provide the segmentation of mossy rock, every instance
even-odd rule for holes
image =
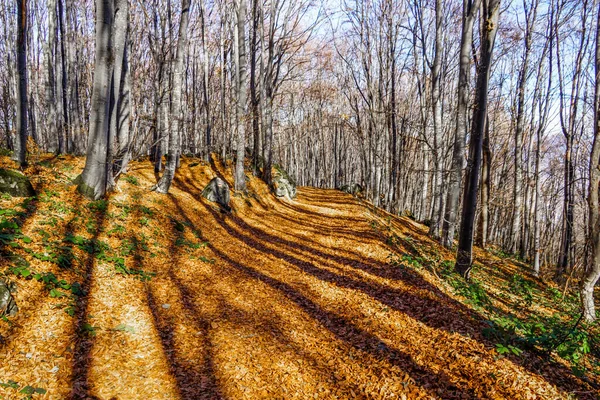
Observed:
[[[339,190],[350,194],[354,196],[358,196],[359,195],[363,192],[363,188],[360,184],[356,183],[352,183],[350,184],[341,186]]]
[[[274,194],[278,197],[283,197],[291,200],[295,198],[297,193],[295,180],[289,176],[289,175],[280,165],[274,164],[275,173],[273,176],[273,184],[272,186]]]
[[[202,196],[211,202],[215,202],[221,206],[224,210],[228,211],[232,210],[229,204],[230,200],[230,189],[228,183],[218,177],[214,177],[209,183],[202,192]]]
[[[0,280],[0,316],[6,315],[11,316],[17,315],[18,308],[15,302],[11,292],[11,287],[4,281]]]
[[[14,197],[31,197],[36,195],[35,191],[30,181],[26,176],[19,172],[14,170],[0,169],[0,193],[6,193]]]

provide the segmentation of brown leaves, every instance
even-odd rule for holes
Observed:
[[[33,281],[21,281],[18,297],[22,311],[11,329],[0,323],[5,344],[0,344],[0,379],[10,379],[48,389],[47,398],[66,398],[70,393],[101,398],[302,399],[374,399],[563,398],[567,395],[535,373],[531,367],[500,358],[481,337],[481,322],[430,274],[402,274],[388,263],[389,246],[370,227],[371,211],[356,199],[337,191],[302,188],[295,203],[276,200],[259,180],[251,178],[248,197],[232,197],[234,212],[223,216],[197,196],[203,187],[216,173],[210,167],[183,159],[170,196],[142,192],[138,187],[121,182],[122,191],[110,200],[105,218],[96,236],[116,249],[126,240],[146,241],[124,256],[127,266],[158,273],[149,283],[115,273],[111,264],[77,254],[80,270],[90,261],[91,268],[85,274],[74,271],[68,278],[84,280],[89,294],[77,319],[51,306],[56,302],[43,293],[43,289]],[[60,191],[61,199],[76,211],[85,205],[72,188],[66,190],[49,170],[43,177],[45,187]],[[70,212],[60,218],[52,233],[58,237],[67,230],[88,237],[86,221]],[[410,221],[391,217],[392,224],[424,247],[437,246],[424,235],[424,229]],[[132,173],[143,187],[151,187],[155,180],[151,164],[131,163]],[[48,216],[39,211],[24,226],[23,231],[39,242],[34,231]],[[98,328],[94,336],[77,334],[84,322]],[[231,167],[218,165],[218,173],[232,185]],[[37,270],[52,270],[52,265],[30,260]],[[81,160],[67,160],[80,169]],[[24,357],[31,352],[37,363]],[[60,374],[49,372],[58,365]],[[4,388],[0,395],[11,396]]]

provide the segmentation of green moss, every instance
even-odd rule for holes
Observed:
[[[96,200],[96,196],[94,188],[86,184],[83,180],[78,178],[79,181],[77,187],[77,191],[87,198],[91,200]]]
[[[36,195],[35,191],[29,180],[29,178],[17,171],[4,169],[0,169],[0,193],[6,193],[14,197],[31,197]]]
[[[289,182],[293,185],[295,186],[296,184],[295,180],[293,179],[281,165],[277,164],[273,164],[273,168],[275,169],[276,173],[275,175],[278,175]]]

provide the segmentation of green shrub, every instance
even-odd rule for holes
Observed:
[[[137,186],[139,185],[139,182],[137,178],[133,176],[129,175],[127,175],[124,177],[124,181],[125,181],[132,185]]]

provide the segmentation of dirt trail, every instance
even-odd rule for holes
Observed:
[[[373,222],[385,220],[355,198],[337,191],[302,188],[295,202],[273,199],[262,184],[253,178],[249,185],[254,197],[233,197],[234,213],[226,214],[199,198],[200,190],[214,174],[209,167],[185,162],[170,194],[163,196],[142,190],[155,180],[150,165],[134,163],[132,175],[139,179],[139,188],[123,183],[124,190],[111,198],[105,217],[96,222],[103,228],[98,236],[116,247],[120,241],[131,244],[125,258],[129,268],[157,273],[149,282],[114,273],[114,265],[100,260],[81,260],[87,293],[75,318],[53,308],[55,302],[34,285],[19,292],[23,316],[0,345],[0,382],[9,378],[48,389],[45,398],[176,399],[442,398],[446,399],[497,398],[566,398],[566,394],[535,373],[506,358],[501,358],[481,336],[482,324],[472,312],[419,274],[403,272],[388,263],[391,250]],[[396,227],[424,245],[429,243],[422,228],[405,219],[392,219]],[[125,203],[133,211],[120,222],[130,228],[114,235]],[[15,392],[0,388],[0,395],[11,399]],[[23,229],[35,237],[33,224]],[[219,172],[232,183],[224,168]]]

